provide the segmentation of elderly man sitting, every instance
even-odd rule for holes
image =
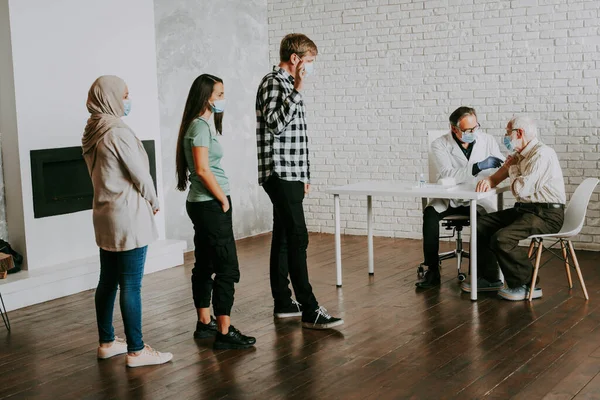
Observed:
[[[529,294],[533,271],[533,267],[528,257],[526,249],[518,246],[519,242],[533,234],[541,234],[556,233],[561,229],[564,218],[564,205],[566,200],[563,174],[555,151],[538,140],[536,123],[527,116],[516,116],[507,123],[504,145],[514,154],[508,157],[502,168],[493,175],[478,182],[476,191],[486,191],[496,186],[509,177],[511,190],[517,201],[513,208],[485,215],[479,218],[477,232],[478,254],[477,259],[481,277],[478,281],[478,288],[484,290],[493,282],[498,280],[498,264],[504,275],[506,286],[498,292],[503,299],[518,301],[526,299]],[[533,298],[542,298],[542,289],[534,286]],[[463,290],[470,291],[470,284],[463,282]]]

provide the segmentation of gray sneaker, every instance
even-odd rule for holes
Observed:
[[[490,282],[484,278],[480,277],[477,280],[477,292],[497,291],[503,288],[503,282],[499,280],[494,282]],[[471,292],[471,284],[469,278],[461,283],[461,287],[462,291],[469,293]]]
[[[499,296],[507,300],[516,301],[520,301],[528,299],[530,287],[523,285],[515,288],[504,288],[498,292]],[[532,300],[533,299],[541,298],[543,294],[541,288],[536,287],[533,292]]]

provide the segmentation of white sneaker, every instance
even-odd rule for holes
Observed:
[[[169,362],[173,357],[172,353],[167,352],[163,353],[157,351],[153,349],[148,345],[146,345],[137,356],[127,355],[126,362],[127,367],[136,367],[163,364]]]
[[[97,355],[98,359],[107,359],[117,355],[127,353],[127,345],[124,339],[121,339],[115,336],[115,340],[113,341],[111,346],[105,347],[99,346],[97,351]]]
[[[507,300],[516,301],[520,301],[528,299],[530,289],[527,285],[523,285],[516,288],[508,288],[508,287],[501,289],[498,293],[499,296]],[[542,297],[543,295],[542,289],[538,287],[534,288],[532,299],[537,299]]]

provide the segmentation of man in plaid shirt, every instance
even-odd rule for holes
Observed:
[[[274,316],[278,318],[302,316],[303,328],[326,329],[343,324],[343,320],[330,316],[324,307],[320,307],[313,293],[308,276],[306,251],[309,243],[302,202],[309,189],[310,173],[309,169],[307,128],[302,93],[304,78],[311,73],[318,51],[313,41],[301,34],[289,34],[282,39],[280,50],[280,64],[263,78],[259,86],[256,101],[258,162],[259,182],[272,200],[274,221],[270,260],[270,281],[274,303]],[[288,273],[299,302],[294,301],[289,286]]]

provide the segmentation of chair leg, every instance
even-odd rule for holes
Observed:
[[[9,320],[7,311],[3,301],[2,295],[0,293],[0,315],[6,327],[9,332],[11,331],[10,321]]]
[[[456,245],[455,247],[457,255],[457,276],[460,276],[461,271],[462,257],[463,254],[462,243],[461,231],[458,231],[457,234]]]
[[[572,278],[569,266],[567,250],[565,243],[565,241],[561,239],[560,242],[562,253],[563,258],[565,262],[565,267],[569,288],[572,289],[573,287]]]
[[[454,250],[451,251],[442,253],[439,253],[438,257],[440,262],[448,259],[455,258],[456,256],[456,251]]]
[[[529,248],[528,252],[528,256],[530,259],[533,253],[534,248],[536,241],[536,239],[532,239]]]
[[[570,251],[571,259],[573,260],[576,271],[578,275],[581,286],[586,300],[589,300],[588,292],[587,291],[582,275],[576,255],[571,241],[568,241],[569,251]]]
[[[540,239],[537,249],[536,254],[535,264],[533,274],[532,280],[529,292],[528,301],[532,301],[533,292],[534,292],[536,282],[540,265],[542,250],[543,252],[543,241],[544,240]]]

